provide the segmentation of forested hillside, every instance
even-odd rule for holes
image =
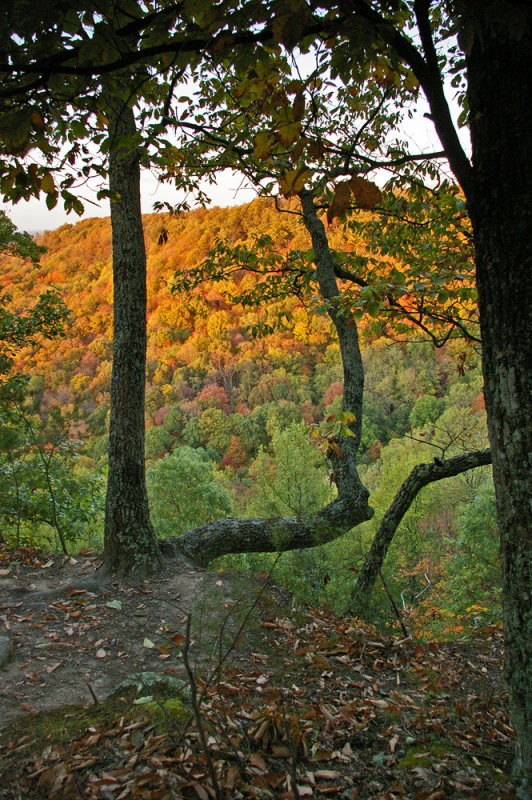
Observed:
[[[146,413],[146,455],[153,522],[160,537],[174,536],[219,516],[305,516],[331,500],[334,487],[317,425],[340,414],[343,378],[340,354],[328,315],[303,296],[250,303],[243,298],[260,278],[240,269],[217,283],[207,282],[187,292],[172,292],[176,275],[199,265],[219,240],[252,246],[259,237],[270,236],[275,251],[308,250],[311,242],[296,216],[280,213],[271,201],[258,201],[242,207],[194,211],[182,216],[153,215],[143,218],[148,262],[148,347]],[[9,294],[14,312],[26,310],[45,289],[56,289],[71,311],[65,336],[19,351],[15,369],[28,377],[24,401],[1,435],[2,480],[0,510],[10,543],[57,544],[63,536],[71,549],[101,544],[112,346],[111,230],[109,220],[91,219],[44,234],[38,241],[47,248],[39,266],[8,256],[2,257],[2,291]],[[436,350],[418,331],[393,337],[370,317],[362,325],[366,383],[361,455],[362,471],[378,520],[413,465],[487,446],[479,353],[458,338]],[[493,493],[489,467],[427,487],[419,496],[404,521],[387,558],[385,572],[411,623],[423,631],[457,631],[498,613],[498,567]],[[347,607],[355,576],[377,526],[371,521],[329,545],[284,555],[275,565],[275,574],[313,603],[328,602],[340,611]],[[362,242],[336,224],[327,230],[332,247],[363,254]],[[226,556],[222,565],[269,570],[273,556]],[[371,612],[376,619],[392,620],[384,593]]]

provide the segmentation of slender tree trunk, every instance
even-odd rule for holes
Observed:
[[[109,443],[109,462],[104,531],[104,555],[106,566],[115,572],[151,572],[159,566],[159,549],[149,515],[145,475],[144,444],[145,365],[146,359],[146,261],[140,202],[140,174],[138,150],[133,143],[136,127],[132,110],[121,99],[111,98],[109,102],[110,127],[113,140],[109,160],[109,184],[111,193],[111,214],[113,258],[114,313],[113,328],[113,357]]]
[[[510,693],[510,714],[516,737],[515,777],[520,797],[532,797],[532,408],[532,315],[532,249],[529,242],[532,229],[532,46],[532,4],[523,0],[508,4],[515,16],[514,23],[501,12],[497,3],[490,2],[472,14],[474,37],[467,64],[475,184],[467,199],[474,230],[485,386],[485,393],[501,541],[506,672]]]
[[[198,565],[205,566],[215,558],[228,553],[255,552],[277,552],[316,546],[334,540],[354,527],[371,518],[373,511],[368,504],[369,492],[363,485],[357,472],[357,452],[360,440],[364,375],[355,319],[338,310],[340,295],[335,276],[334,263],[323,224],[318,216],[311,192],[302,192],[300,196],[303,210],[303,219],[313,243],[317,273],[321,296],[328,304],[329,314],[337,332],[344,370],[344,391],[343,408],[354,416],[350,436],[339,435],[331,445],[329,456],[333,469],[333,477],[338,489],[338,497],[319,511],[305,518],[243,519],[231,519],[215,521],[185,533],[174,542],[167,542],[166,547],[180,551]]]
[[[491,463],[491,453],[489,449],[459,455],[444,461],[416,465],[401,486],[384,515],[351,593],[351,604],[356,608],[361,600],[361,596],[370,591],[376,581],[383,564],[387,552],[396,531],[420,490],[431,483],[457,475],[479,466]]]

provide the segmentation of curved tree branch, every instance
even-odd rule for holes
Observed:
[[[163,551],[182,554],[196,566],[206,567],[216,558],[230,553],[279,552],[312,547],[332,541],[370,518],[372,511],[363,501],[349,503],[338,498],[317,513],[304,518],[291,517],[265,519],[261,518],[241,519],[232,518],[214,521],[189,531],[178,538],[162,542]],[[352,593],[351,600],[355,603],[363,593],[369,591],[378,576],[387,551],[396,530],[420,490],[430,483],[460,474],[473,468],[491,463],[491,451],[487,449],[459,455],[448,460],[416,465],[403,483],[384,516]]]
[[[315,514],[306,516],[263,519],[227,519],[211,522],[187,532],[178,538],[164,543],[163,549],[180,553],[199,566],[206,567],[212,560],[225,554],[252,552],[278,552],[312,547],[329,542],[371,518],[373,511],[368,504],[369,493],[360,480],[357,469],[357,452],[361,434],[362,404],[364,377],[356,324],[349,312],[338,306],[341,296],[336,277],[341,270],[334,262],[323,223],[318,216],[312,192],[304,189],[300,194],[304,224],[311,235],[320,293],[327,304],[329,314],[338,334],[344,372],[344,390],[343,409],[356,416],[351,426],[351,435],[338,437],[328,454],[333,465],[333,478],[338,488],[338,498]],[[378,573],[390,542],[400,522],[420,489],[429,483],[458,474],[474,467],[491,462],[490,450],[461,455],[447,460],[416,466],[402,486],[384,517],[356,586],[371,586]]]
[[[372,516],[366,503],[350,507],[338,498],[320,511],[306,518],[289,517],[285,518],[251,518],[243,519],[231,518],[214,521],[189,531],[175,539],[165,541],[162,545],[163,552],[167,550],[179,552],[189,559],[196,566],[205,567],[216,558],[227,554],[261,552],[279,552],[316,546],[333,540]]]
[[[443,461],[436,459],[433,463],[416,465],[401,486],[384,516],[368,553],[364,564],[351,593],[351,602],[357,602],[359,596],[367,592],[371,589],[377,578],[392,539],[398,527],[420,490],[425,486],[433,482],[457,475],[476,467],[491,464],[492,460],[490,449],[486,449],[462,454]]]

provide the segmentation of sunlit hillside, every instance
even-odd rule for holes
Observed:
[[[338,347],[326,312],[315,307],[311,297],[296,294],[255,303],[243,303],[245,292],[257,286],[258,274],[238,269],[219,282],[207,281],[186,292],[172,292],[175,276],[200,265],[218,240],[251,246],[267,234],[276,253],[310,249],[306,232],[295,214],[280,213],[270,201],[257,201],[242,207],[195,211],[179,217],[152,215],[144,217],[148,269],[146,451],[153,520],[160,535],[173,535],[217,516],[305,514],[329,501],[335,490],[324,455],[309,440],[307,427],[341,411],[343,372]],[[73,542],[99,546],[103,509],[112,351],[112,280],[110,220],[90,219],[44,234],[40,241],[48,248],[39,267],[7,256],[2,259],[2,291],[9,293],[11,309],[23,312],[45,289],[54,288],[66,302],[71,315],[65,336],[20,351],[15,369],[28,377],[23,412],[31,420],[33,440],[26,422],[17,429],[21,444],[4,444],[3,457],[7,480],[1,511],[10,540],[33,541],[56,530],[48,512],[47,478],[36,453],[61,454],[56,474],[64,530]],[[342,609],[356,570],[380,517],[415,463],[486,445],[482,382],[476,349],[456,339],[437,350],[416,331],[398,343],[361,320],[366,377],[361,459],[361,475],[372,493],[375,519],[327,548],[287,556],[278,569],[294,589],[313,601],[326,599]],[[452,588],[455,605],[465,608],[494,591],[498,579],[493,502],[489,468],[425,489],[400,528],[406,545],[392,546],[386,563],[399,589],[406,587],[413,596],[425,586],[425,574],[442,587],[440,601],[430,592],[424,602],[448,604],[447,594]],[[335,224],[327,232],[337,250],[364,253],[364,244]],[[463,583],[479,547],[487,567]],[[242,557],[233,564],[250,570],[268,565],[258,557]],[[478,537],[469,554],[460,544],[466,534]],[[31,485],[22,503],[21,486]],[[266,324],[266,335],[255,335]]]

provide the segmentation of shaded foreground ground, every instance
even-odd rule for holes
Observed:
[[[502,675],[502,633],[496,628],[483,629],[475,642],[418,644],[385,637],[354,619],[337,617],[326,611],[296,608],[290,595],[263,577],[195,571],[185,564],[169,564],[158,580],[131,587],[98,580],[97,559],[89,553],[67,561],[23,549],[0,553],[0,635],[7,633],[14,645],[13,656],[0,672],[0,799],[7,800],[101,798],[105,800],[195,798],[359,798],[363,800],[423,800],[512,798],[514,793],[508,777],[512,752],[512,732],[508,725]],[[191,642],[187,646],[186,621],[191,614]]]

